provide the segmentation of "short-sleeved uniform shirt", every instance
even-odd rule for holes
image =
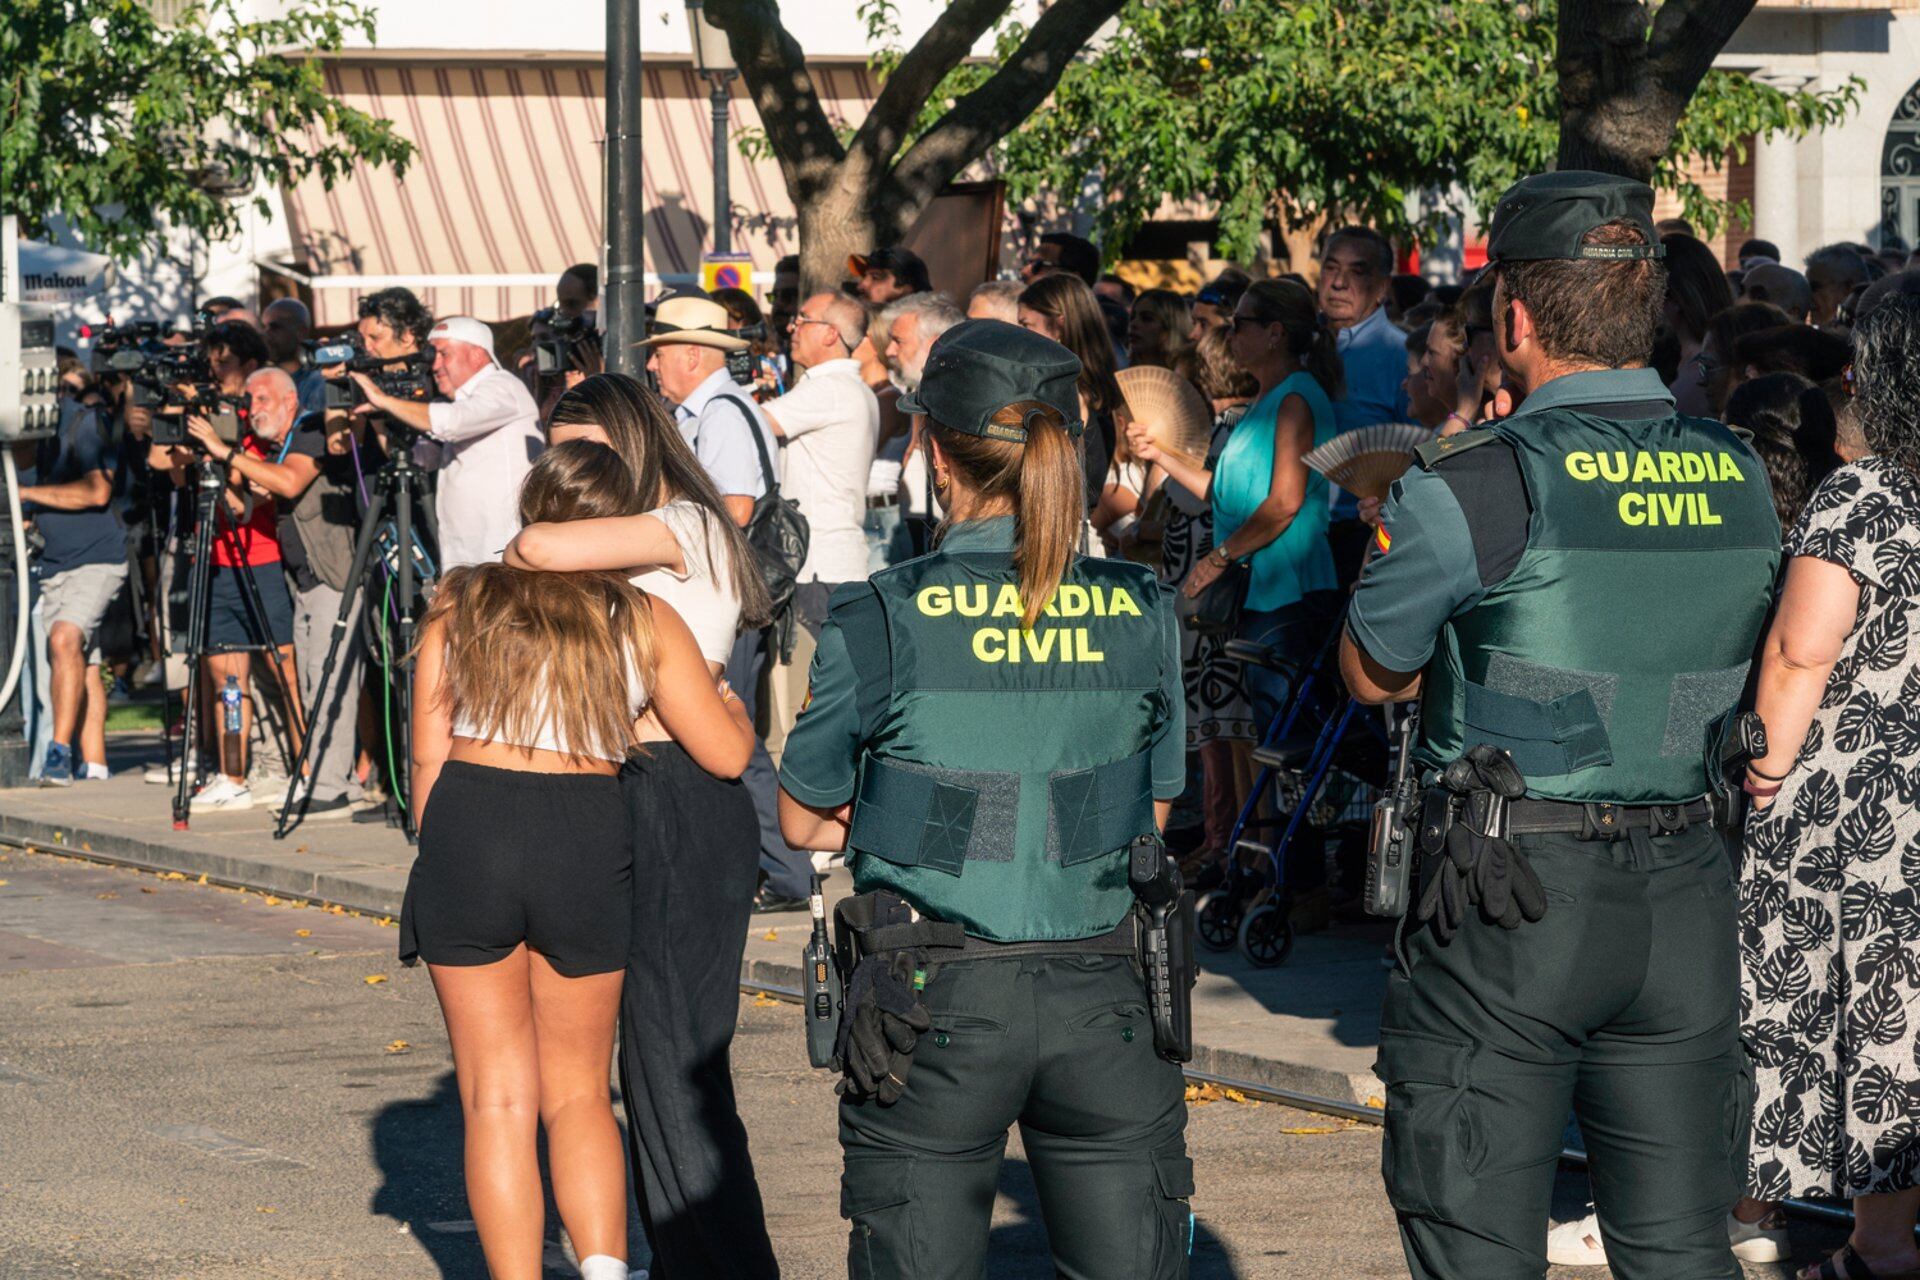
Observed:
[[[31,515],[45,542],[38,561],[38,570],[43,579],[82,565],[124,563],[127,557],[125,527],[111,500],[106,506],[78,511],[36,509]],[[112,480],[118,460],[108,434],[107,420],[102,412],[69,399],[61,400],[61,423],[56,435],[39,443],[35,465],[35,484],[46,486],[73,483],[98,470]]]
[[[1530,510],[1518,463],[1510,448],[1498,442],[1465,452],[1437,470],[1412,469],[1394,485],[1374,541],[1376,549],[1353,596],[1347,626],[1356,643],[1374,660],[1392,671],[1413,672],[1426,667],[1444,624],[1472,609],[1514,570],[1526,548]],[[1590,371],[1566,375],[1534,389],[1514,416],[1518,419],[1545,410],[1574,407],[1617,420],[1664,418],[1673,414],[1673,396],[1652,369]]]

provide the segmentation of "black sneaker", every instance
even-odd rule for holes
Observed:
[[[801,911],[808,909],[808,900],[803,897],[787,897],[772,889],[770,885],[763,884],[756,895],[752,907],[753,914],[766,914]]]

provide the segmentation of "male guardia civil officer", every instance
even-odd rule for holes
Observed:
[[[1376,555],[1354,597],[1340,660],[1351,690],[1366,702],[1422,698],[1418,760],[1431,784],[1413,827],[1421,864],[1385,1003],[1378,1070],[1388,1089],[1384,1173],[1412,1273],[1423,1280],[1541,1277],[1552,1187],[1568,1108],[1580,1118],[1608,1260],[1620,1280],[1732,1280],[1740,1271],[1729,1250],[1726,1215],[1742,1189],[1752,1081],[1738,1036],[1735,894],[1731,862],[1707,804],[1709,736],[1739,700],[1779,562],[1779,532],[1764,468],[1736,434],[1716,422],[1682,417],[1648,361],[1665,287],[1648,186],[1598,173],[1561,172],[1524,179],[1503,197],[1492,224],[1496,341],[1520,408],[1480,429],[1426,445],[1386,507]]]

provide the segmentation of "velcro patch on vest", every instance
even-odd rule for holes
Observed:
[[[1682,673],[1672,680],[1666,727],[1661,752],[1663,757],[1706,758],[1711,729],[1738,701],[1745,687],[1750,663],[1743,663],[1717,671]]]

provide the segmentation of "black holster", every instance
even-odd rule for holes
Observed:
[[[1148,990],[1155,1049],[1164,1060],[1183,1064],[1193,1058],[1191,994],[1197,978],[1194,893],[1185,889],[1177,866],[1157,836],[1137,837],[1130,849],[1129,876],[1140,918],[1140,958]]]
[[[958,955],[966,940],[961,926],[923,916],[916,920],[910,904],[888,889],[841,899],[834,911],[834,959],[841,976],[844,995],[829,1066],[842,1072],[841,1092],[858,1099],[874,1097],[884,1106],[896,1101],[904,1090],[916,1036],[931,1024],[922,996],[930,953],[943,951]]]

